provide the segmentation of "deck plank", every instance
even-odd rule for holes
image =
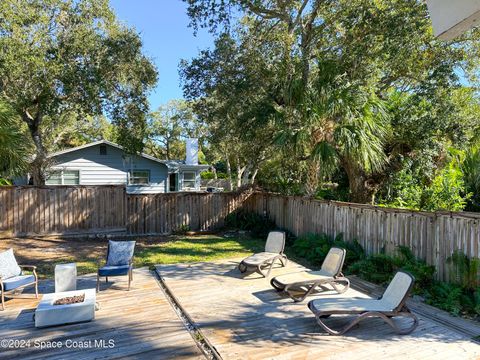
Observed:
[[[190,264],[158,265],[156,269],[164,283],[203,334],[216,349],[224,359],[369,359],[385,358],[394,359],[432,359],[449,358],[478,359],[480,355],[480,346],[463,334],[425,317],[419,316],[420,324],[412,334],[401,336],[396,334],[379,319],[366,320],[343,336],[330,336],[323,332],[316,323],[313,316],[306,306],[307,302],[295,303],[273,290],[267,280],[254,273],[245,277],[236,269],[239,259],[214,262]],[[272,276],[284,273],[304,270],[305,268],[290,261],[287,268],[276,267],[272,272]],[[365,293],[350,289],[343,295],[333,294],[325,295],[333,298],[346,296],[369,298]],[[348,317],[329,319],[331,326],[338,326],[344,323]]]
[[[33,314],[39,300],[28,298],[7,300],[5,311],[0,311],[0,339],[15,340],[31,340],[31,346],[23,349],[0,349],[0,359],[63,359],[67,358],[84,359],[104,358],[109,359],[122,358],[149,359],[153,358],[172,359],[205,359],[203,355],[190,334],[169,303],[155,278],[154,274],[145,268],[134,270],[134,278],[131,291],[126,291],[126,282],[118,278],[111,278],[116,282],[102,283],[102,290],[96,295],[100,307],[93,322],[82,323],[39,329],[34,328]],[[94,343],[97,339],[113,340],[115,346],[111,348],[91,347],[82,349],[77,347],[66,348],[66,341],[85,342],[90,341]],[[81,276],[77,285],[79,289],[95,287],[96,275]],[[57,349],[40,349],[34,346],[35,342],[61,341],[64,347]],[[53,292],[53,281],[42,281],[40,285],[40,293]]]

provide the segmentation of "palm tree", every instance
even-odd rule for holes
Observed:
[[[340,167],[344,169],[349,179],[350,195],[352,201],[359,202],[370,202],[374,192],[366,185],[366,179],[369,174],[382,169],[386,162],[386,158],[383,145],[389,129],[389,124],[383,101],[361,87],[350,84],[335,68],[335,64],[327,62],[319,65],[315,80],[310,87],[306,89],[305,95],[297,96],[302,93],[292,90],[290,101],[295,107],[294,111],[290,110],[290,115],[283,114],[282,118],[292,118],[297,116],[297,121],[293,121],[294,126],[285,126],[278,138],[280,144],[292,143],[300,159],[307,161],[308,165],[305,187],[306,194],[310,196],[314,194],[322,177],[329,176]]]
[[[19,123],[15,117],[14,112],[4,103],[0,101],[0,179],[3,179],[1,183],[5,184],[7,178],[24,173],[28,168],[28,141],[26,137],[19,127]]]

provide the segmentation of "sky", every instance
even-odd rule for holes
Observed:
[[[193,36],[193,29],[188,27],[189,19],[186,13],[186,4],[180,0],[111,0],[111,5],[115,11],[118,19],[128,25],[133,27],[139,32],[144,44],[144,52],[155,64],[159,73],[157,86],[149,96],[151,110],[155,110],[161,105],[172,99],[179,99],[183,97],[178,71],[178,65],[181,59],[190,59],[196,56],[200,51],[213,45],[213,38],[207,31],[199,31],[198,36]]]

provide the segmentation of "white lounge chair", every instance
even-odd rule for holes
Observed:
[[[342,275],[342,269],[346,253],[345,249],[332,247],[325,258],[319,271],[306,271],[281,275],[275,277],[271,279],[271,285],[278,291],[284,291],[296,302],[303,301],[308,295],[328,290],[332,290],[325,285],[329,285],[338,293],[343,293],[349,288],[350,284],[349,280]]]
[[[342,335],[362,320],[367,318],[378,317],[382,319],[395,330],[398,334],[408,334],[414,330],[418,325],[418,318],[406,307],[406,300],[414,284],[415,280],[413,276],[407,272],[399,271],[392,280],[382,296],[378,299],[347,298],[341,299],[327,299],[325,298],[312,300],[308,304],[309,309],[313,312],[319,325],[331,335]],[[347,315],[350,314],[359,315],[340,330],[334,330],[327,326],[322,319],[326,318],[332,315]],[[405,328],[401,328],[391,319],[395,317],[404,317],[412,319],[414,323],[409,327]]]
[[[287,262],[287,257],[284,253],[285,243],[285,233],[280,231],[271,231],[268,235],[265,247],[265,252],[257,253],[246,258],[238,265],[240,272],[244,273],[249,269],[253,268],[263,276],[268,277],[276,260],[279,260],[282,266],[286,266]]]

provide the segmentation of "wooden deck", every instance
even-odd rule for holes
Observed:
[[[219,262],[188,264],[164,265],[157,266],[157,270],[166,286],[202,333],[216,349],[223,359],[387,359],[391,360],[398,359],[480,359],[480,345],[472,341],[466,336],[427,318],[420,316],[420,325],[412,334],[403,336],[397,335],[379,319],[365,320],[345,335],[340,337],[326,335],[315,322],[314,318],[306,306],[307,301],[300,303],[293,303],[289,298],[281,296],[270,287],[268,280],[253,274],[243,278],[236,268],[238,261],[229,260]],[[289,262],[288,268],[277,268],[272,271],[272,275],[304,269],[299,265]],[[368,297],[360,292],[351,289],[343,296],[358,297]],[[342,318],[328,322],[334,326],[342,323],[346,320]],[[331,294],[326,296],[340,296]]]
[[[12,339],[30,341],[30,346],[22,349],[8,349],[2,344],[0,351],[0,359],[65,359],[70,357],[74,359],[120,358],[171,359],[205,359],[188,331],[167,300],[153,273],[145,269],[134,270],[134,278],[131,291],[126,291],[126,277],[111,278],[117,282],[108,284],[102,283],[102,291],[96,296],[101,308],[96,313],[96,319],[90,322],[39,329],[34,328],[33,314],[38,301],[33,299],[16,299],[7,301],[6,310],[0,313],[0,340]],[[95,288],[96,275],[80,277],[77,288]],[[41,341],[52,343],[58,341],[62,343],[62,348],[52,349],[40,349],[34,345]],[[53,292],[52,281],[41,282],[40,293]],[[115,343],[113,348],[94,347],[94,340],[105,340],[108,347],[110,339]],[[88,348],[76,347],[66,347],[75,343],[79,346],[85,344]]]

